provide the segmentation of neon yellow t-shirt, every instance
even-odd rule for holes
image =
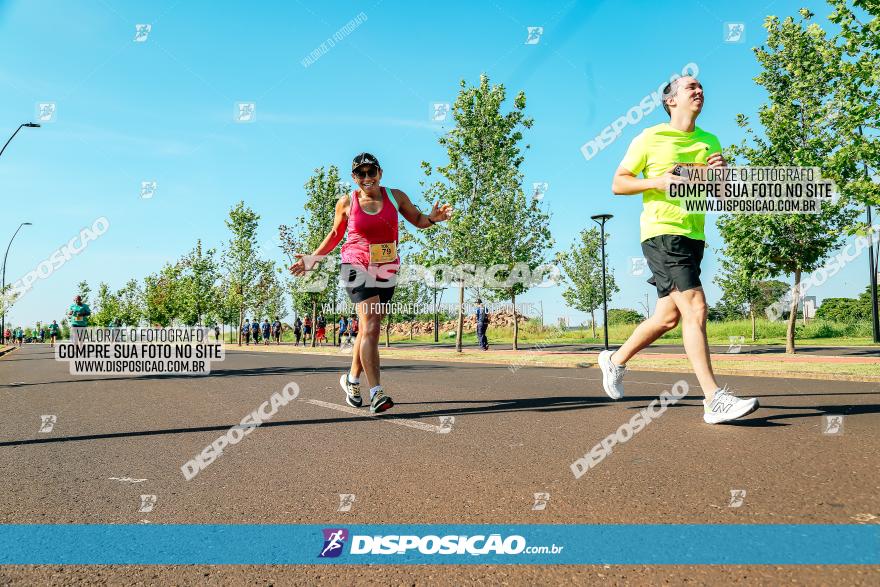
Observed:
[[[685,132],[674,129],[667,122],[646,129],[632,141],[620,165],[637,176],[641,174],[647,179],[660,176],[678,164],[704,165],[711,154],[722,152],[718,137],[695,126],[694,132]],[[659,235],[681,235],[697,240],[705,240],[704,225],[706,215],[683,212],[679,202],[668,199],[664,191],[652,189],[643,192],[643,211],[640,218],[641,242]]]

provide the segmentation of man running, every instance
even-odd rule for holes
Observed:
[[[351,317],[348,330],[349,334],[348,338],[347,343],[351,343],[352,339],[356,339],[358,334],[359,326],[357,315],[353,314]]]
[[[260,336],[260,324],[258,318],[254,317],[250,325],[251,329],[251,334],[254,344],[257,345],[259,344]]]
[[[276,344],[280,344],[282,334],[283,326],[281,322],[277,316],[276,316],[274,321],[272,325],[272,331],[274,339]]]
[[[14,332],[15,343],[19,346],[17,347],[22,347],[23,343],[24,335],[23,327],[17,326]]]
[[[303,345],[305,346],[306,342],[310,339],[312,331],[312,322],[310,316],[306,316],[304,320],[303,327]]]
[[[49,327],[50,342],[50,346],[54,347],[57,339],[60,333],[60,327],[54,319],[52,323]]]
[[[295,340],[294,346],[298,346],[300,342],[302,334],[302,322],[298,316],[293,323]]]
[[[81,295],[76,295],[74,299],[74,303],[69,307],[68,314],[71,318],[71,338],[76,341],[75,328],[83,328],[88,326],[88,318],[91,314],[91,311],[88,305],[84,303]]]
[[[250,321],[246,318],[241,328],[241,334],[245,341],[245,345],[249,347],[250,341]],[[240,346],[240,341],[239,344]]]
[[[333,228],[307,261],[302,254],[290,270],[295,275],[302,275],[346,238],[341,251],[341,279],[351,302],[355,305],[364,330],[353,345],[351,370],[340,377],[340,384],[346,395],[346,402],[353,407],[361,407],[360,374],[365,371],[370,384],[370,409],[372,413],[382,413],[394,405],[392,399],[386,395],[380,381],[379,338],[382,316],[393,295],[400,261],[397,252],[399,214],[416,227],[426,229],[451,217],[452,209],[447,203],[440,207],[435,203],[429,215],[421,213],[402,190],[380,187],[382,170],[377,159],[369,153],[361,153],[353,159],[351,176],[359,189],[340,198],[336,204]]]
[[[343,337],[346,333],[348,324],[346,316],[342,315],[339,319],[338,328],[339,326],[339,346],[341,347],[343,343]]]
[[[486,333],[489,322],[488,310],[483,305],[482,300],[478,298],[475,303],[477,307],[476,312],[476,329],[477,341],[480,347],[484,351],[488,351],[489,347]]]
[[[663,105],[671,121],[648,128],[632,141],[613,179],[612,190],[617,196],[642,194],[644,207],[641,216],[641,248],[653,276],[647,282],[657,287],[658,300],[654,314],[639,326],[619,349],[600,352],[599,359],[605,392],[613,399],[624,397],[622,380],[628,360],[681,322],[685,350],[704,394],[704,422],[713,424],[732,421],[758,409],[758,399],[741,399],[717,384],[711,365],[706,329],[707,303],[700,279],[700,265],[705,248],[704,215],[685,213],[677,203],[666,198],[670,184],[684,181],[677,173],[677,166],[726,167],[718,138],[696,126],[695,121],[703,109],[704,95],[702,86],[693,76],[675,79],[663,89]]]
[[[270,342],[271,334],[271,326],[269,322],[268,318],[265,318],[261,326],[264,345],[268,346]]]

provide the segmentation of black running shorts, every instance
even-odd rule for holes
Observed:
[[[678,235],[660,235],[646,240],[641,243],[642,250],[652,275],[648,282],[657,288],[658,298],[667,297],[672,290],[685,291],[701,287],[700,275],[701,271],[700,264],[704,254],[705,242]]]
[[[379,303],[385,304],[390,302],[393,296],[396,284],[396,274],[390,279],[384,279],[371,275],[361,267],[348,264],[341,264],[340,280],[350,300],[354,304],[367,300],[375,296],[379,296]]]

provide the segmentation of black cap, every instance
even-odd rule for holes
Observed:
[[[475,303],[480,304],[482,304],[483,303],[481,299],[479,298],[477,298]]]
[[[352,165],[352,171],[363,165],[372,165],[380,169],[381,169],[378,159],[371,154],[366,152],[362,152],[356,156],[353,160]]]

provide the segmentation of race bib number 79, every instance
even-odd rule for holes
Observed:
[[[373,244],[370,245],[370,260],[371,264],[381,264],[394,262],[397,258],[396,243],[392,242],[391,243]]]

